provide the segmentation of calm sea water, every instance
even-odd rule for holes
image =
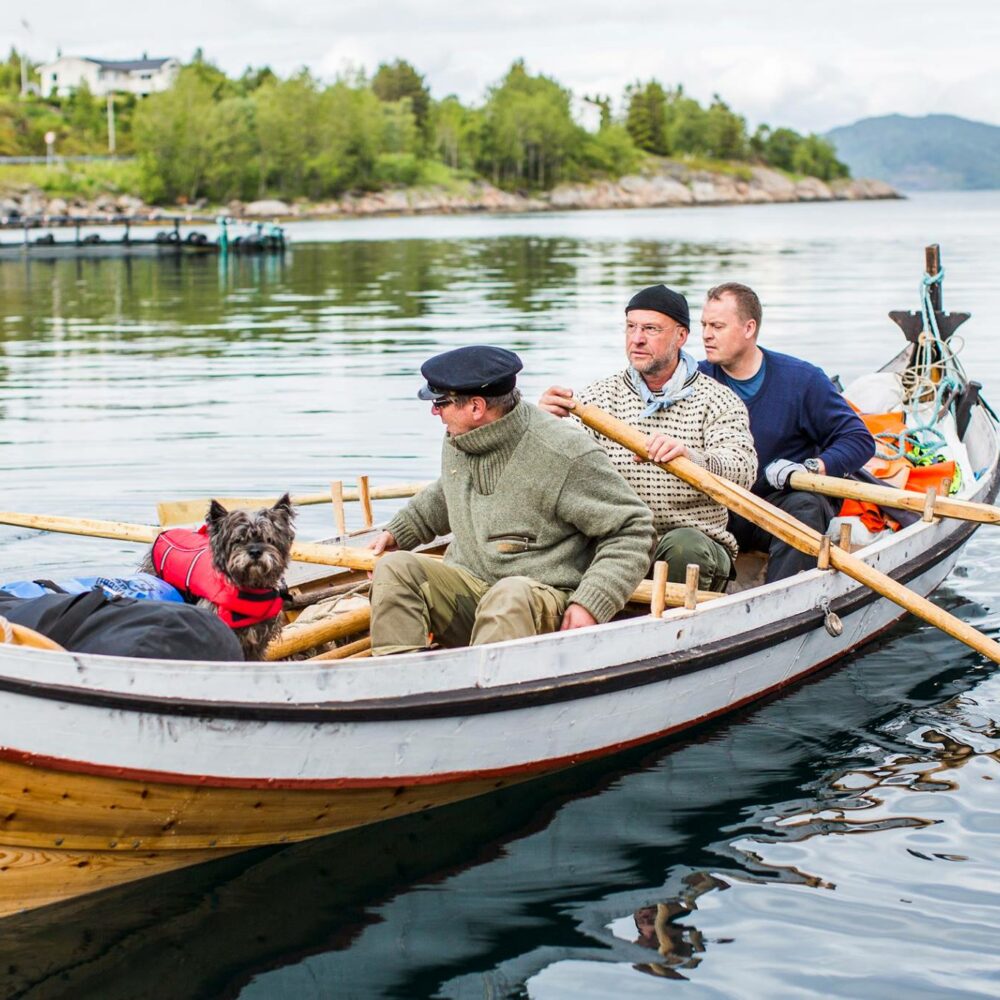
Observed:
[[[990,664],[928,628],[908,622],[812,683],[677,742],[486,800],[283,851],[261,851],[2,923],[0,975],[8,996],[325,998],[330,997],[698,997],[978,997],[1000,995],[1000,678]],[[945,307],[974,313],[963,329],[963,361],[995,401],[1000,397],[1000,192],[919,196],[905,202],[362,221],[293,225],[293,249],[284,260],[73,261],[0,264],[0,508],[152,522],[156,500],[186,496],[324,489],[329,480],[369,473],[374,483],[432,477],[441,428],[415,396],[420,362],[440,350],[473,342],[498,343],[522,354],[529,399],[553,381],[576,387],[621,365],[622,307],[634,289],[661,279],[684,290],[697,310],[706,288],[723,279],[746,280],[765,301],[762,344],[807,357],[847,380],[888,359],[903,343],[886,311],[917,306],[924,244],[940,241],[946,270]],[[136,547],[0,527],[0,579],[134,567]],[[938,600],[992,636],[1000,632],[1000,538],[982,529]],[[329,532],[329,511],[311,507],[301,517],[300,538]]]

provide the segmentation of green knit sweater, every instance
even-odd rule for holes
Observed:
[[[454,538],[444,558],[490,584],[511,576],[525,576],[570,593],[569,602],[581,605],[599,622],[608,621],[625,603],[648,569],[654,538],[651,513],[614,468],[601,447],[575,427],[523,402],[498,420],[456,437],[446,436],[443,446],[441,478],[415,497],[387,526],[401,549],[409,549],[452,531]]]

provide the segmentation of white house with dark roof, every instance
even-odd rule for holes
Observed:
[[[46,95],[67,96],[85,82],[94,95],[103,96],[111,92],[135,94],[141,96],[168,89],[173,82],[181,66],[180,61],[174,57],[117,61],[86,57],[60,56],[55,61],[38,67],[41,94]]]

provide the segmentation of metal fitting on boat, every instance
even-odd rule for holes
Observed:
[[[839,616],[831,609],[829,599],[823,598],[819,604],[819,609],[824,613],[824,626],[827,632],[833,637],[839,637],[843,632],[843,624]]]

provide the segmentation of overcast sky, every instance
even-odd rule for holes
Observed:
[[[703,102],[717,92],[753,125],[763,122],[816,132],[872,115],[950,113],[1000,125],[1000,5],[994,0],[833,0],[770,0],[766,4],[728,0],[401,0],[175,0],[156,4],[137,0],[4,0],[0,14],[0,44],[26,48],[34,60],[50,60],[60,48],[63,53],[120,58],[175,55],[186,61],[197,47],[229,73],[238,74],[248,65],[269,65],[282,76],[304,65],[326,80],[349,64],[373,71],[380,61],[405,58],[424,74],[435,98],[454,93],[466,101],[478,101],[515,58],[523,57],[532,71],[545,72],[577,93],[609,93],[618,105],[626,83],[655,77],[668,86],[678,83]]]

